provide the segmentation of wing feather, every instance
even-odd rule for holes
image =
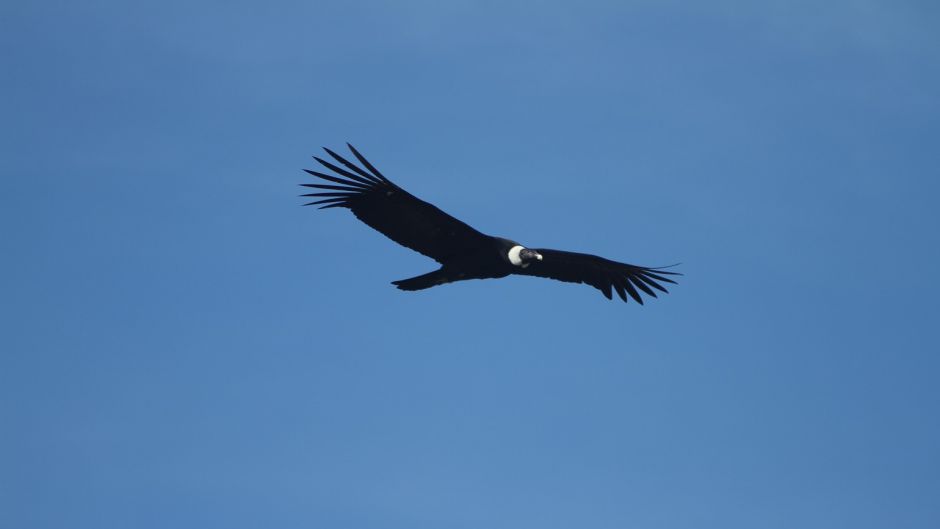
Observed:
[[[367,179],[375,181],[375,177],[366,172],[362,169],[328,148],[324,147],[324,150],[332,157],[346,167],[351,170],[355,172],[359,175]]]
[[[666,276],[678,276],[682,274],[657,268],[644,267],[613,261],[594,255],[548,249],[533,249],[544,257],[539,261],[531,261],[528,267],[515,270],[516,274],[535,276],[567,282],[587,284],[601,291],[607,299],[612,299],[612,287],[625,302],[630,298],[643,305],[643,299],[638,289],[649,296],[657,297],[651,287],[664,292],[668,292],[658,281],[676,283]]]
[[[644,292],[648,295],[655,298],[659,296],[651,289],[641,280],[637,277],[631,277],[630,280],[635,286]]]
[[[322,165],[332,171],[338,174],[367,186],[376,185],[374,184],[381,183],[373,177],[362,177],[345,170],[321,158],[314,156],[314,159]]]
[[[392,184],[389,180],[370,163],[354,146],[349,143],[347,143],[348,148],[361,163],[378,178],[388,184]]]
[[[363,184],[343,179],[330,175],[311,170],[304,169],[305,172],[311,175],[325,180],[343,184],[350,187],[356,187],[362,189],[368,189],[373,184]],[[301,186],[311,186],[315,184],[301,184]]]
[[[301,184],[301,186],[331,191],[306,194],[301,196],[325,198],[305,205],[326,204],[320,208],[345,207],[366,224],[399,244],[442,263],[484,243],[489,238],[470,226],[444,212],[433,205],[417,198],[387,179],[351,145],[347,144],[354,155],[364,168],[358,166],[329,149],[323,149],[343,168],[318,157],[314,157],[319,164],[336,174],[328,174],[304,169],[308,174],[338,185],[318,184]]]

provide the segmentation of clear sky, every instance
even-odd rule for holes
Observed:
[[[936,2],[890,1],[685,2],[253,1],[5,1],[0,8],[0,171],[3,179],[0,278],[0,529],[216,528],[446,529],[933,528],[940,526],[940,213],[940,11]],[[592,288],[530,278],[467,282],[415,293],[399,292],[389,282],[433,270],[435,263],[388,240],[344,211],[302,208],[298,195],[321,145],[342,150],[349,140],[393,181],[481,230],[536,246],[589,252],[640,265],[681,263],[682,283],[646,306],[608,301]]]

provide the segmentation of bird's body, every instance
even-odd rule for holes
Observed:
[[[512,257],[516,256],[517,261],[522,260],[517,255],[525,248],[518,243],[502,238],[485,236],[476,244],[467,246],[460,252],[445,261],[439,270],[414,278],[392,282],[402,290],[418,290],[432,286],[460,280],[479,279],[491,279],[502,278],[514,273],[516,267],[529,267],[528,263],[514,265]],[[518,251],[510,253],[513,248],[518,248]]]
[[[332,184],[301,184],[324,191],[302,195],[319,199],[306,205],[320,205],[321,209],[339,207],[349,208],[357,218],[401,245],[428,256],[441,264],[440,269],[419,276],[392,282],[401,290],[419,290],[451,282],[472,279],[502,278],[512,274],[537,276],[575,283],[586,283],[600,290],[610,300],[614,290],[625,302],[628,295],[642,305],[640,291],[656,298],[654,290],[667,291],[659,282],[675,283],[666,275],[679,275],[672,272],[611,261],[594,255],[546,249],[531,249],[513,240],[485,235],[434,206],[417,198],[387,179],[354,148],[348,147],[363,167],[357,166],[329,149],[324,149],[341,167],[317,157],[317,161],[335,174],[328,174],[310,170],[304,171]]]

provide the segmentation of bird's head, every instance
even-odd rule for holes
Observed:
[[[507,253],[507,258],[512,265],[524,268],[528,267],[533,261],[541,261],[544,257],[535,250],[526,248],[520,245],[516,244],[509,249]]]

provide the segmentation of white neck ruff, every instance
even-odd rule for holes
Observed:
[[[508,252],[508,257],[511,264],[515,266],[519,266],[525,268],[530,264],[524,262],[520,256],[521,251],[525,249],[522,245],[514,245]]]

